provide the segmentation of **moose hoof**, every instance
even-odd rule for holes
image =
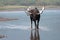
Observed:
[[[39,27],[36,28],[39,29]]]

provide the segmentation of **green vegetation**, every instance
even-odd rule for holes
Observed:
[[[0,6],[13,5],[21,6],[19,5],[23,6],[36,5],[36,4],[41,5],[56,5],[60,6],[60,0],[0,0]]]
[[[36,6],[34,5],[38,6],[39,5],[40,6],[45,5],[46,8],[58,8],[59,10],[60,6],[60,0],[0,0],[0,10],[18,10],[26,8],[29,6]]]

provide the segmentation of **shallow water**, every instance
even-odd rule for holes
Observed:
[[[31,33],[30,26],[30,22],[29,15],[28,17],[24,11],[12,11],[10,12],[0,12],[0,17],[11,18],[18,18],[19,20],[8,21],[4,21],[0,22],[0,34],[8,35],[7,36],[7,37],[0,39],[1,40],[31,40]],[[60,10],[47,10],[49,11],[45,10],[43,13],[42,15],[41,13],[41,19],[39,25],[40,29],[39,30],[39,36],[41,37],[38,37],[42,40],[60,40],[60,30],[59,32],[60,28]],[[35,33],[34,31],[33,35]]]

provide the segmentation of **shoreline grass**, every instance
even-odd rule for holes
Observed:
[[[6,11],[4,10],[12,11],[16,10],[16,11],[20,10],[19,11],[27,9],[29,6],[0,6],[0,11]],[[49,5],[51,6],[45,6],[45,9],[59,9],[60,11],[60,6],[55,6]],[[40,9],[43,7],[41,6],[36,6]],[[33,5],[33,7],[34,7],[34,6]]]

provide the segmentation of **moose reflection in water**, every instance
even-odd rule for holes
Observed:
[[[38,11],[37,7],[29,7],[26,12],[28,14],[29,14],[31,22],[31,29],[32,27],[32,22],[34,21],[35,26],[35,30],[37,28],[38,29],[40,19],[40,15],[43,13],[44,7],[45,6],[43,6],[41,11],[39,13],[39,9]]]
[[[30,40],[40,40],[39,29],[37,30],[31,30]]]

